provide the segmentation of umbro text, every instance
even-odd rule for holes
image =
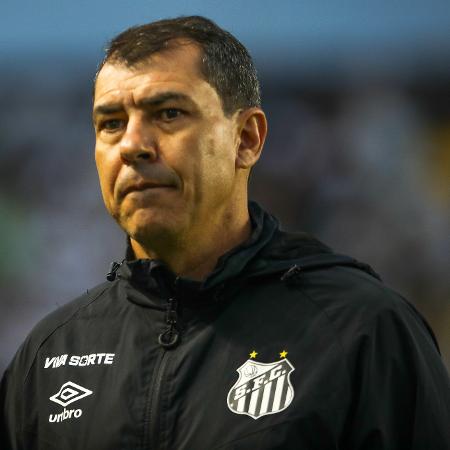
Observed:
[[[80,409],[69,409],[71,410],[64,409],[62,413],[56,414],[50,414],[49,418],[49,422],[61,422],[68,419],[75,418],[79,418],[82,414],[82,410]]]

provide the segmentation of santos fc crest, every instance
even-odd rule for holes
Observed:
[[[230,410],[234,413],[248,415],[254,419],[270,414],[274,414],[282,411],[288,407],[292,401],[294,396],[294,391],[290,379],[290,374],[295,370],[293,366],[284,356],[288,353],[284,351],[279,355],[284,359],[270,363],[263,363],[250,359],[237,369],[240,377],[230,390],[227,397],[227,403]],[[257,353],[255,351],[250,354],[251,358],[255,357]]]

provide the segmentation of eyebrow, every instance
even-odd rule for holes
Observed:
[[[141,108],[144,107],[154,107],[164,103],[170,100],[187,101],[192,104],[193,102],[191,98],[187,95],[182,93],[169,91],[150,97],[139,100],[136,105]],[[93,111],[93,116],[94,118],[100,115],[108,115],[123,111],[124,109],[122,103],[108,103],[96,106]]]

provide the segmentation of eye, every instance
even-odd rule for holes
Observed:
[[[159,114],[161,119],[167,121],[171,121],[179,117],[183,114],[183,111],[179,109],[175,108],[168,108],[160,111]]]
[[[100,129],[103,129],[107,131],[114,131],[118,130],[122,128],[124,124],[124,121],[120,119],[111,119],[103,121],[102,121],[99,126]]]

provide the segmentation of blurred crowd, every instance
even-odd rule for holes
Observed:
[[[252,175],[250,195],[279,218],[284,229],[309,231],[341,253],[349,254],[372,265],[388,285],[401,293],[415,305],[429,321],[438,337],[446,364],[450,368],[450,285],[448,276],[450,264],[450,125],[449,84],[430,77],[415,82],[387,80],[341,85],[295,79],[295,73],[284,84],[263,75],[263,101],[269,120],[269,137],[261,160]],[[41,317],[104,279],[111,260],[122,260],[126,239],[104,210],[97,182],[93,155],[94,139],[90,117],[93,68],[77,71],[42,67],[35,72],[8,71],[0,74],[0,207],[0,372],[4,368],[27,333]]]

